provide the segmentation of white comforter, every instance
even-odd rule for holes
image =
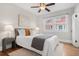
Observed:
[[[17,36],[16,43],[21,46],[25,48],[29,49],[38,53],[44,56],[53,55],[54,55],[54,50],[56,47],[59,41],[58,40],[57,36],[55,35],[47,39],[46,40],[44,44],[43,51],[40,51],[32,47],[31,46],[31,42],[32,44],[33,37],[41,35],[42,34],[36,34],[38,35],[28,36]]]

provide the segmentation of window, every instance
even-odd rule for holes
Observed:
[[[68,15],[64,15],[60,16],[52,17],[46,20],[45,23],[45,30],[48,31],[52,31],[63,32],[67,31],[68,27]]]

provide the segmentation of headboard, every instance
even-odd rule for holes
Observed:
[[[15,40],[18,35],[19,35],[18,28],[15,28]]]

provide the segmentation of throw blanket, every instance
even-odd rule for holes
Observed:
[[[47,38],[48,38],[52,36],[48,36],[42,35],[44,36],[38,36],[33,38],[32,43],[31,47],[32,45],[32,47],[41,51],[43,50],[44,43]]]

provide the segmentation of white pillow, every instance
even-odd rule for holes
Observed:
[[[36,30],[30,30],[31,35],[35,35],[40,33]]]
[[[18,29],[19,35],[24,36],[24,29],[22,28],[20,28]]]

